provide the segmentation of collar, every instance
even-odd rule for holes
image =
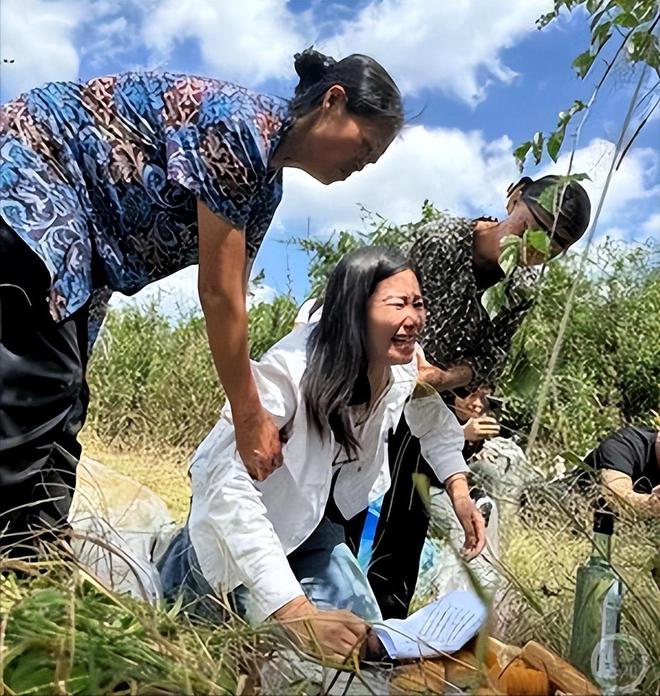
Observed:
[[[278,115],[281,119],[280,127],[271,135],[268,147],[266,167],[267,169],[267,180],[270,184],[282,170],[280,169],[271,169],[270,163],[277,149],[281,143],[286,133],[289,131],[295,120],[290,106],[290,102],[286,101],[284,105],[280,107]]]

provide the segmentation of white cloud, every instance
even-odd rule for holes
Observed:
[[[645,236],[656,239],[656,240],[660,240],[660,213],[655,213],[648,218],[641,226],[641,231]]]
[[[647,201],[652,203],[660,194],[660,185],[656,183],[660,158],[652,148],[632,148],[627,154],[618,170],[614,172],[603,206],[598,225],[600,231],[615,224],[622,227],[630,223]],[[576,150],[572,167],[574,173],[583,172],[589,175],[590,180],[581,182],[589,194],[592,205],[592,221],[604,188],[609,169],[615,150],[614,143],[601,139],[594,139],[586,146]],[[555,173],[567,173],[570,155],[566,153],[559,158],[556,164],[546,166],[540,174]]]
[[[364,52],[383,62],[405,92],[413,93],[425,89],[440,91],[472,105],[485,97],[488,85],[495,81],[509,83],[516,75],[503,61],[502,51],[514,45],[534,29],[534,21],[550,4],[549,0],[502,0],[495,2],[460,0],[451,3],[422,0],[372,0],[349,19],[322,23],[319,8],[293,12],[287,0],[243,0],[235,3],[212,0],[3,0],[2,43],[3,57],[16,59],[13,65],[3,65],[3,93],[10,98],[25,89],[50,80],[77,79],[80,57],[90,61],[90,67],[115,71],[129,66],[113,59],[134,49],[145,48],[149,51],[148,65],[166,67],[174,49],[190,39],[198,47],[203,71],[256,86],[269,79],[294,79],[292,54],[313,43],[340,57],[351,52]]]
[[[142,40],[151,53],[151,63],[166,64],[176,46],[191,39],[197,43],[205,71],[255,86],[270,78],[294,78],[292,55],[311,43],[339,57],[355,51],[366,53],[381,61],[393,75],[404,92],[414,93],[423,89],[438,90],[472,105],[484,99],[489,85],[495,81],[509,83],[517,75],[503,62],[502,51],[516,44],[534,29],[534,21],[552,5],[548,0],[506,0],[485,3],[478,0],[461,0],[451,3],[430,3],[426,0],[372,0],[352,18],[331,25],[325,21],[323,30],[313,10],[294,12],[286,0],[244,0],[234,3],[211,0],[163,0],[142,13]]]
[[[301,29],[305,22],[305,14],[295,14],[289,10],[286,0],[241,0],[237,2],[219,2],[215,0],[165,0],[158,4],[154,12],[144,17],[143,36],[146,46],[155,52],[154,57],[165,60],[177,43],[190,38],[197,40],[202,57],[207,67],[224,78],[255,85],[269,78],[292,77],[292,55],[306,44]]]
[[[404,130],[403,136],[392,144],[376,165],[370,165],[345,181],[326,187],[299,170],[285,170],[284,198],[276,217],[285,237],[293,225],[300,227],[300,221],[310,217],[310,231],[315,234],[326,235],[334,229],[361,229],[361,216],[358,204],[399,224],[420,218],[422,202],[427,198],[439,207],[457,214],[502,214],[506,186],[516,178],[517,173],[511,153],[511,140],[507,137],[488,142],[480,131],[465,132],[455,129],[414,126]]]
[[[12,98],[33,87],[48,81],[77,79],[79,67],[79,54],[74,41],[74,32],[82,18],[84,9],[80,2],[35,0],[2,0],[2,15],[0,25],[0,56],[15,63],[0,63],[0,77],[3,95]]]
[[[502,0],[498,2],[473,0],[456,0],[452,2],[421,0],[374,0],[361,10],[355,19],[344,22],[337,35],[323,42],[323,46],[338,53],[361,52],[372,56],[383,63],[404,92],[414,93],[424,89],[440,90],[467,103],[474,104],[484,99],[488,85],[494,81],[509,83],[517,74],[506,66],[501,55],[503,50],[514,45],[535,29],[535,20],[553,4],[547,0]]]

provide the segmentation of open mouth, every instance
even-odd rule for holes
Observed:
[[[397,347],[401,349],[408,350],[413,349],[417,340],[417,334],[411,334],[409,335],[397,335],[393,336],[391,340],[393,344]]]

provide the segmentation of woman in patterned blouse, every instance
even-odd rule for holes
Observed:
[[[327,185],[377,161],[403,125],[401,94],[387,72],[371,58],[354,54],[337,62],[310,49],[296,56],[295,67],[300,79],[292,101],[262,95],[223,81],[171,73],[129,73],[83,83],[52,83],[22,95],[0,110],[0,300],[2,304],[0,323],[0,545],[15,554],[34,551],[36,531],[46,540],[54,537],[47,531],[65,523],[75,483],[75,470],[80,451],[76,436],[84,422],[88,398],[85,376],[88,355],[113,290],[132,295],[149,283],[199,262],[199,294],[218,375],[230,403],[239,452],[250,474],[261,481],[281,463],[279,432],[260,404],[248,358],[246,288],[250,267],[282,195],[282,167],[299,167]]]

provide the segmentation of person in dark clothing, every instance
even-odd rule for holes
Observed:
[[[429,511],[424,501],[425,496],[418,495],[418,486],[428,487],[431,480],[435,480],[423,466],[415,472],[419,476],[397,474],[396,479],[392,476],[392,487],[384,496],[372,546],[373,551],[368,573],[368,579],[383,613],[390,618],[405,618],[416,587],[419,569],[419,563],[429,525]],[[463,454],[466,463],[483,448],[484,439],[498,436],[500,429],[497,420],[490,414],[486,396],[492,391],[490,387],[483,386],[476,389],[464,398],[453,396],[447,400],[463,428],[465,439]],[[407,460],[413,457],[422,462],[419,443],[401,423],[389,439],[389,447]],[[475,501],[484,496],[484,491],[473,486],[469,494]],[[356,530],[355,523],[346,525],[347,533],[357,534],[357,544],[361,531]],[[391,520],[400,520],[402,524],[394,525]]]
[[[621,429],[608,436],[584,459],[587,469],[597,472],[600,484],[611,492],[622,507],[627,508],[633,513],[648,517],[660,517],[660,430],[656,428],[635,426],[630,426]]]
[[[589,225],[590,201],[582,186],[573,181],[568,182],[557,176],[546,176],[534,182],[526,176],[508,190],[507,210],[510,215],[501,222],[460,218],[442,214],[416,230],[410,241],[410,257],[423,273],[428,311],[428,320],[423,340],[424,358],[420,360],[420,378],[448,397],[451,390],[462,397],[482,384],[495,384],[510,350],[512,338],[532,305],[539,274],[535,266],[562,252],[583,235]],[[402,420],[390,439],[389,458],[392,481],[389,507],[383,506],[384,521],[379,523],[380,537],[373,543],[381,563],[372,563],[369,578],[385,618],[406,616],[414,591],[420,557],[429,522],[428,512],[411,482],[414,474],[424,474],[434,481],[431,471],[421,455],[419,446]],[[507,276],[499,265],[502,239],[512,235],[524,238],[518,264]],[[546,255],[525,245],[525,231],[542,228],[551,239]],[[499,283],[504,302],[496,314],[489,313],[483,303],[486,291]],[[554,202],[554,214],[548,210],[548,199]]]

